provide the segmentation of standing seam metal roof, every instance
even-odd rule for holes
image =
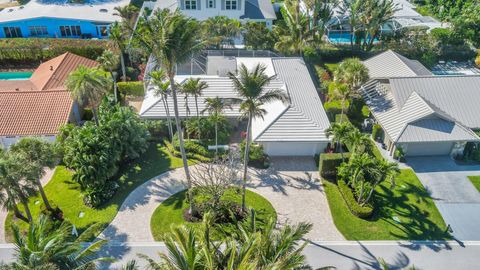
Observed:
[[[404,77],[412,77],[424,75],[432,75],[432,73],[418,61],[409,59],[391,50],[388,50],[363,62],[369,71],[369,76],[372,78]]]

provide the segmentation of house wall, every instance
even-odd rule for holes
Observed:
[[[329,142],[259,142],[264,148],[264,152],[270,156],[315,156],[313,155],[323,152],[326,148]]]
[[[402,143],[400,144],[405,153],[406,156],[431,156],[446,155],[444,156],[450,155],[454,147],[455,142],[412,142],[410,143]]]
[[[60,26],[80,26],[81,32],[83,34],[88,34],[95,38],[108,38],[108,30],[107,32],[107,36],[101,36],[99,26],[107,26],[107,30],[110,23],[108,22],[98,22],[75,20],[68,19],[50,18],[36,18],[32,19],[0,23],[0,38],[6,38],[4,27],[19,27],[21,31],[23,37],[33,37],[30,32],[29,27],[34,26],[46,26],[48,34],[43,36],[34,36],[37,37],[44,37],[59,38],[63,38],[61,35]],[[72,36],[70,37],[64,37],[67,38],[81,38],[81,36]]]
[[[11,145],[15,144],[17,141],[24,137],[29,137],[27,136],[0,136],[0,147],[4,149],[8,149]],[[56,138],[56,135],[39,135],[33,136],[32,134],[32,137],[36,137],[43,138],[47,141],[50,142],[54,142]]]
[[[227,10],[225,7],[225,0],[214,0],[214,7],[212,8],[209,7],[208,4],[210,0],[197,0],[197,10],[187,10],[185,7],[185,0],[180,0],[180,8],[184,14],[199,20],[205,20],[210,17],[221,16],[226,16],[233,19],[239,19],[245,12],[245,0],[237,0],[237,10]]]

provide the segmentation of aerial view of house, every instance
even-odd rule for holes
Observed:
[[[0,11],[0,38],[42,37],[61,38],[107,38],[109,33],[109,25],[119,19],[114,15],[114,8],[128,5],[129,0],[115,1],[92,1],[92,3],[86,2],[81,4],[67,3],[63,1],[49,1],[33,0],[24,5],[6,8]]]
[[[22,137],[34,136],[37,137],[44,137],[53,142],[60,127],[67,123],[76,123],[80,121],[81,113],[80,109],[77,104],[72,100],[70,92],[65,89],[64,82],[68,75],[80,65],[92,67],[99,65],[96,62],[70,53],[66,53],[42,64],[35,70],[29,79],[21,80],[0,80],[0,145],[6,148],[18,141]]]
[[[142,269],[193,270],[404,269],[480,269],[480,0],[16,0],[0,0],[0,270],[138,270]]]

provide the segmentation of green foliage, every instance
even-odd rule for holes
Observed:
[[[329,179],[335,179],[337,175],[337,167],[339,167],[342,163],[344,158],[347,162],[350,156],[350,153],[343,153],[343,160],[342,158],[342,154],[340,153],[322,153],[321,155],[320,153],[319,165],[319,169],[321,177]]]
[[[276,39],[272,31],[266,27],[264,23],[248,21],[244,26],[243,36],[244,38],[245,46],[250,49],[257,50],[269,50],[273,48],[276,41]]]
[[[215,122],[217,122],[218,134],[218,144],[227,144],[229,141],[231,129],[231,125],[225,117],[220,115],[216,116],[200,117],[191,118],[186,121],[186,125],[188,134],[192,137],[199,137],[202,143],[207,144],[215,144]]]
[[[379,142],[383,140],[383,131],[382,127],[378,124],[374,124],[372,128],[372,137],[375,141],[379,141]]]
[[[145,125],[145,126],[148,130],[151,139],[159,139],[163,137],[168,137],[169,135],[167,121],[161,120],[153,120],[149,119],[143,121]]]
[[[330,119],[334,119],[334,116],[341,113],[342,111],[342,105],[340,100],[331,100],[326,102],[325,101],[324,106],[325,110]],[[347,107],[349,106],[348,101],[345,102],[345,107]]]
[[[364,118],[368,118],[370,115],[370,110],[368,106],[367,105],[363,105],[361,111],[362,115]]]
[[[469,179],[473,185],[474,185],[478,192],[480,192],[480,176],[468,176]]]
[[[207,162],[211,160],[208,156],[204,156],[196,153],[190,152],[186,150],[186,154],[187,158],[194,160],[197,160],[203,162]],[[173,144],[167,140],[162,141],[171,155],[177,157],[181,157],[181,154],[178,148],[175,148]],[[192,147],[202,147],[204,147],[196,143],[193,143],[195,146]],[[188,144],[191,148],[193,144]],[[205,153],[202,149],[200,151]],[[205,147],[204,150],[206,151]]]
[[[198,142],[194,140],[184,140],[184,144],[185,150],[188,153],[196,154],[200,155],[205,156],[205,157],[209,155],[209,153],[205,146]],[[176,150],[179,151],[180,149],[180,142],[178,137],[178,133],[176,133],[173,138],[172,143]]]
[[[340,122],[345,123],[350,123],[351,125],[351,123],[347,115],[344,115],[338,114],[336,115],[335,116],[335,122],[340,123]]]
[[[241,26],[241,22],[235,19],[232,19],[226,16],[217,16],[213,17],[209,17],[202,22],[202,35],[204,40],[208,46],[212,46],[220,50],[223,46],[228,45],[233,46],[235,37],[240,34]]]
[[[338,189],[344,200],[348,208],[352,214],[360,218],[365,219],[369,218],[372,216],[374,208],[373,207],[368,205],[364,206],[359,205],[355,199],[354,195],[351,190],[349,186],[342,180],[338,180],[337,183]]]
[[[111,104],[110,102],[105,100],[100,107],[99,126],[97,126],[91,122],[87,122],[82,127],[68,128],[63,131],[61,136],[59,142],[63,151],[63,161],[67,166],[75,171],[73,177],[74,181],[78,182],[85,195],[85,201],[88,205],[97,206],[110,198],[114,194],[117,184],[111,181],[111,178],[117,174],[120,164],[137,158],[146,151],[147,145],[148,132],[143,122],[141,122],[136,113],[129,108]]]
[[[119,82],[117,83],[118,89],[118,91],[124,95],[140,97],[143,97],[145,93],[144,92],[144,86],[143,82],[139,81],[132,81],[130,82]]]
[[[39,63],[50,59],[60,55],[66,52],[70,52],[94,60],[98,58],[103,52],[105,50],[111,47],[109,41],[103,40],[64,39],[60,38],[9,38],[9,39],[0,39],[0,63],[10,64],[35,63]]]
[[[249,158],[249,162],[248,165],[253,167],[260,168],[268,168],[269,166],[269,160],[268,156],[264,152],[263,145],[254,143],[251,143],[250,148]],[[245,139],[240,145],[240,152],[242,159],[244,158],[245,148]]]

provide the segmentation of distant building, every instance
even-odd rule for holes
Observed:
[[[99,64],[92,60],[69,53],[65,53],[40,65],[28,80],[0,80],[0,148],[7,148],[22,137],[32,136],[44,138],[48,140],[53,141],[59,129],[63,124],[80,122],[81,117],[80,107],[71,99],[71,93],[65,89],[64,83],[69,74],[80,65],[91,67],[97,66]]]
[[[230,18],[239,20],[242,22],[252,21],[265,23],[268,28],[272,28],[276,16],[271,0],[159,0],[155,2],[144,2],[144,8],[148,8],[152,10],[169,8],[168,9],[172,10],[180,9],[184,14],[201,21],[205,20],[211,17],[220,16],[225,16]]]
[[[118,17],[113,15],[115,13],[114,8],[118,6],[124,6],[129,4],[129,0],[111,1],[107,3],[77,4],[69,4],[45,3],[39,0],[33,0],[22,6],[5,8],[0,13],[0,38],[42,37],[59,38],[108,38],[110,24],[119,19]]]

